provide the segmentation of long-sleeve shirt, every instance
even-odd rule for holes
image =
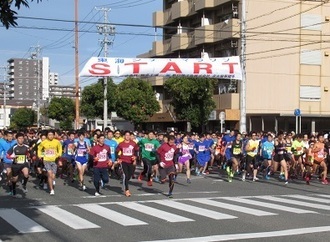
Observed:
[[[16,140],[9,141],[5,139],[1,139],[0,142],[0,155],[3,156],[3,162],[7,164],[11,164],[13,161],[12,159],[7,157],[6,155],[9,149],[15,145],[17,144]]]
[[[49,140],[47,139],[43,141],[38,145],[38,157],[43,158],[44,162],[55,162],[56,159],[62,155],[62,144],[57,139]]]
[[[93,146],[90,151],[90,155],[97,159],[95,160],[94,158],[94,167],[97,168],[107,168],[108,166],[108,162],[111,156],[111,151],[109,146],[104,144],[102,145],[98,144],[94,146]]]
[[[118,145],[116,149],[116,153],[118,154],[118,158],[122,160],[122,162],[129,163],[133,163],[132,157],[135,156],[139,149],[138,145],[135,142],[131,141],[127,142],[123,141]]]

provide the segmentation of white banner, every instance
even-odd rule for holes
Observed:
[[[233,79],[242,80],[242,75],[239,56],[232,56],[234,57],[198,59],[188,58],[175,58],[171,59],[159,58],[116,58],[92,57],[86,64],[80,74],[80,76],[89,76],[102,77],[107,76],[111,77],[128,76],[139,76],[143,77],[154,76],[176,76],[199,77],[204,77],[226,79]]]

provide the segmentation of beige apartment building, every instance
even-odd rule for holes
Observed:
[[[296,131],[295,109],[301,109],[301,132],[330,131],[330,92],[330,4],[328,0],[323,1],[275,0],[246,0],[246,106],[247,130],[276,130]],[[242,1],[230,0],[163,0],[163,11],[153,12],[153,26],[161,28],[163,33],[159,40],[154,42],[150,51],[139,56],[149,58],[199,58],[205,51],[211,57],[221,57],[241,55]],[[220,129],[219,112],[226,112],[225,129],[239,128],[240,112],[240,81],[232,80],[220,80],[214,94],[214,100],[216,104],[216,110],[210,115],[209,130]],[[164,91],[163,86],[165,79],[161,77],[154,77],[148,79],[154,87],[156,94],[161,106],[161,111],[149,119],[149,127],[163,129],[169,127],[177,127],[182,130],[187,128],[187,122],[177,120],[170,104],[170,95]]]

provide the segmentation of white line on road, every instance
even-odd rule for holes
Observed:
[[[28,233],[43,232],[47,232],[48,230],[40,225],[21,213],[14,209],[1,209],[0,212],[0,217],[2,218],[14,227],[20,232],[18,233]]]
[[[306,202],[302,202],[297,200],[293,200],[282,198],[275,197],[269,196],[258,196],[258,198],[267,200],[272,201],[279,202],[283,203],[292,204],[296,206],[304,206],[306,207],[319,209],[326,210],[330,210],[330,206],[323,205],[319,204],[310,203]]]
[[[41,207],[37,207],[37,209],[60,222],[65,224],[70,227],[74,229],[85,229],[96,228],[100,228],[100,226],[90,222],[89,221],[69,212],[56,206],[43,206]]]
[[[115,211],[96,204],[79,204],[81,205],[76,205],[79,207],[90,212],[109,220],[122,225],[126,226],[147,225],[148,223],[142,221],[131,217],[121,213]]]
[[[299,195],[285,195],[284,197],[296,198],[298,199],[305,200],[315,203],[313,202],[318,202],[323,203],[330,204],[330,200],[328,199],[316,198],[318,197],[312,196],[314,197]]]
[[[161,210],[157,209],[147,206],[140,204],[136,202],[122,202],[124,203],[119,203],[118,205],[140,212],[146,214],[150,216],[153,216],[166,221],[171,222],[182,222],[195,221],[192,219],[188,218]]]
[[[257,216],[262,216],[277,215],[277,214],[264,211],[258,209],[254,209],[242,206],[240,206],[228,203],[224,203],[216,201],[209,199],[198,198],[196,199],[188,199],[195,202],[200,203],[211,206],[213,206],[226,209],[235,211],[252,215]]]
[[[321,227],[313,227],[294,229],[283,230],[266,232],[252,233],[233,234],[221,235],[217,235],[201,237],[188,238],[168,240],[168,239],[164,240],[144,241],[147,242],[165,242],[163,241],[170,242],[205,242],[226,241],[230,241],[248,239],[269,238],[274,237],[289,236],[309,234],[316,233],[326,232],[330,232],[330,226],[323,226]]]
[[[257,206],[264,207],[272,209],[278,210],[295,213],[297,214],[316,213],[314,214],[318,213],[313,211],[302,209],[300,209],[292,207],[280,205],[275,203],[263,202],[241,198],[235,198],[225,197],[221,199],[223,199],[240,203],[252,205]]]
[[[201,208],[187,204],[167,200],[167,201],[162,200],[158,201],[160,200],[152,202],[157,203],[166,206],[173,208],[171,209],[176,209],[184,211],[188,213],[191,213],[210,218],[218,220],[227,219],[233,219],[237,218],[237,217],[230,215],[213,211],[207,209]]]

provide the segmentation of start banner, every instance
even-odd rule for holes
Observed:
[[[234,57],[216,58],[195,58],[173,58],[169,59],[163,58],[117,58],[93,57],[86,63],[79,76],[86,76],[103,77],[107,76],[111,77],[132,76],[139,76],[143,77],[154,76],[176,76],[199,77],[217,78],[226,79],[231,79],[242,80],[242,74],[239,56],[232,56]]]

